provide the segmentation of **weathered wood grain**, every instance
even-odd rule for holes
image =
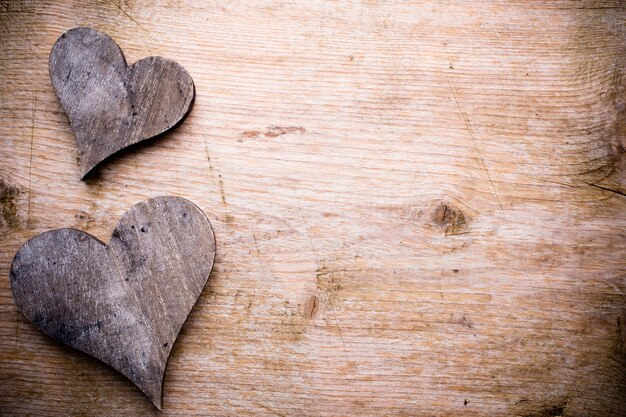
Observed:
[[[119,371],[139,387],[160,410],[162,406],[162,383],[169,355],[180,330],[208,279],[215,258],[215,240],[209,220],[195,205],[180,197],[158,197],[137,204],[125,213],[113,232],[109,243],[105,244],[88,233],[68,228],[45,232],[31,239],[20,248],[12,262],[10,278],[15,301],[22,313],[38,328],[55,339],[95,357]]]
[[[626,412],[626,298],[624,162],[626,35],[624,2],[575,0],[353,2],[273,1],[217,3],[213,2],[84,1],[10,2],[0,13],[0,175],[7,187],[7,214],[0,237],[0,411],[10,415],[133,415],[154,413],[152,404],[122,376],[84,355],[77,355],[42,334],[23,317],[12,299],[8,276],[11,259],[24,241],[42,231],[71,225],[106,240],[123,212],[139,200],[168,193],[191,199],[210,217],[218,242],[214,271],[174,346],[165,378],[163,415],[432,416],[623,416]],[[76,142],[50,83],[47,68],[49,50],[63,30],[81,25],[93,27],[115,38],[131,62],[152,54],[173,58],[193,75],[197,95],[191,115],[165,139],[115,157],[85,183],[77,181]]]
[[[177,63],[160,57],[150,57],[142,59],[128,66],[120,48],[109,36],[93,29],[81,27],[69,30],[61,35],[52,48],[49,61],[50,78],[63,108],[67,115],[77,140],[81,179],[85,178],[93,168],[111,155],[129,146],[154,137],[175,127],[190,111],[195,93],[192,79],[185,69]]]

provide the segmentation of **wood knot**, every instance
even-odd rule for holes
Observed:
[[[6,227],[13,228],[18,227],[24,222],[19,212],[19,203],[18,201],[23,191],[16,186],[9,184],[0,178],[0,227]]]
[[[430,219],[432,225],[440,229],[447,235],[454,235],[464,233],[468,228],[468,220],[462,210],[448,201],[436,200],[431,210]]]

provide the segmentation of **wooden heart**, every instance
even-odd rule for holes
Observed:
[[[75,229],[64,228],[43,233],[26,242],[13,258],[10,274],[11,285],[15,301],[28,320],[45,333],[62,342],[97,358],[119,371],[140,388],[160,410],[162,405],[162,382],[170,352],[180,330],[206,283],[214,262],[215,250],[214,235],[209,221],[199,208],[185,199],[176,197],[157,197],[137,204],[124,214],[113,232],[108,246],[89,234]]]
[[[49,71],[53,86],[73,129],[78,145],[81,180],[97,165],[111,155],[128,146],[156,136],[175,127],[190,111],[195,94],[192,78],[182,66],[173,61],[158,57],[148,57],[128,66],[120,48],[109,36],[90,28],[75,28],[61,35],[52,48],[49,61]]]

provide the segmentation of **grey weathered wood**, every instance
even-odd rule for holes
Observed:
[[[159,57],[148,57],[128,66],[120,48],[109,36],[90,28],[75,28],[64,33],[55,43],[50,54],[49,65],[50,76],[57,95],[68,117],[77,140],[82,180],[97,165],[111,155],[130,145],[152,138],[175,127],[190,111],[195,94],[192,78],[183,67],[176,62]]]
[[[29,240],[16,254],[11,267],[10,278],[15,301],[28,319],[46,334],[99,359],[121,372],[140,388],[160,410],[162,403],[162,381],[170,352],[180,330],[206,283],[214,262],[215,238],[209,221],[199,208],[185,199],[177,197],[157,197],[137,204],[124,214],[112,234],[111,241],[106,245],[93,236],[79,230],[67,228],[45,232]]]

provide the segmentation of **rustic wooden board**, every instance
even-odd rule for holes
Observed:
[[[53,230],[37,235],[22,246],[12,261],[10,277],[14,299],[21,312],[38,328],[55,339],[101,360],[122,373],[141,389],[160,410],[162,403],[162,382],[170,352],[183,324],[207,282],[215,258],[215,240],[209,220],[193,203],[179,197],[161,196],[137,203],[122,216],[107,244],[80,230],[68,228]]]
[[[309,2],[239,2],[233,3],[120,1],[86,2],[3,2],[0,8],[0,163],[2,218],[0,261],[0,410],[3,414],[68,415],[124,415],[157,413],[147,398],[124,377],[95,360],[53,341],[30,324],[16,307],[9,286],[9,263],[26,239],[53,228],[78,227],[105,241],[128,206],[148,197],[171,194],[191,199],[210,217],[218,240],[215,269],[173,348],[164,383],[164,415],[214,415],[621,416],[626,414],[626,286],[625,133],[626,6],[620,1],[565,1]],[[185,66],[197,85],[195,107],[181,127],[152,143],[114,157],[85,183],[79,181],[75,139],[48,77],[48,55],[59,34],[75,26],[91,26],[114,37],[131,63],[146,56],[165,56]]]

